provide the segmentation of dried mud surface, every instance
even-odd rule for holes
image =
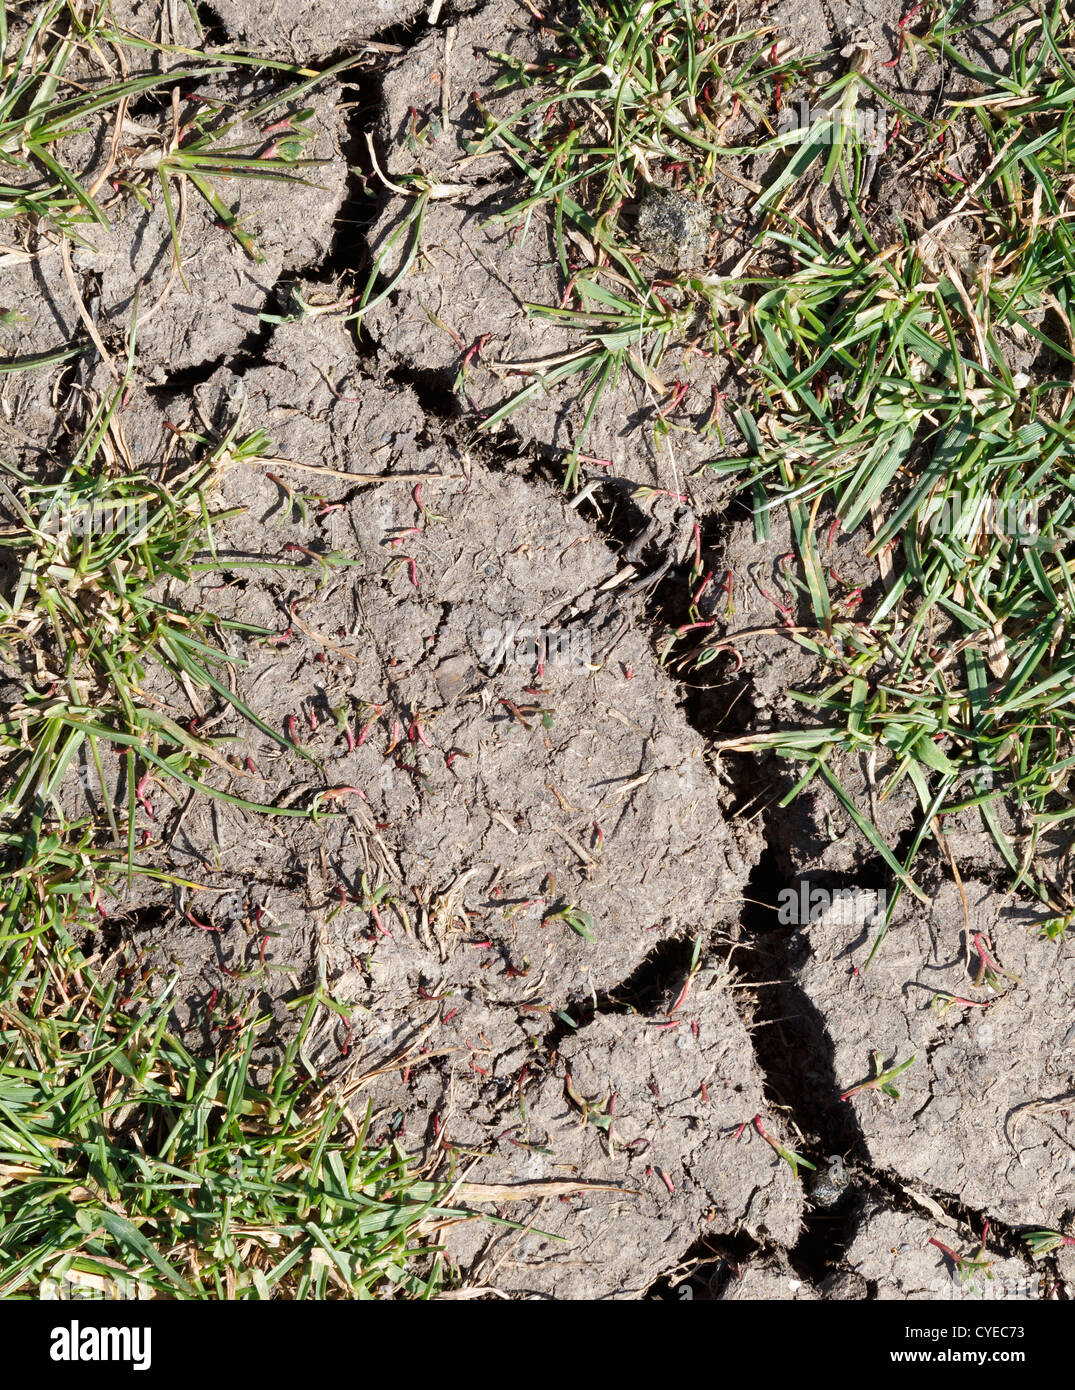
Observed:
[[[877,1092],[861,1092],[849,1101],[871,1163],[933,1192],[948,1194],[1007,1223],[1051,1226],[1064,1216],[1075,1196],[1075,1128],[1055,1102],[1070,1091],[1072,1037],[1069,1009],[1075,965],[1026,929],[1029,914],[985,884],[966,879],[962,899],[955,884],[944,884],[929,905],[900,903],[884,950],[868,971],[861,970],[870,946],[853,915],[836,908],[807,929],[809,957],[796,973],[796,984],[825,1021],[833,1047],[832,1067],[842,1091],[870,1074],[870,1050],[880,1048],[886,1060],[914,1056],[917,1063],[901,1077],[898,1106]],[[970,945],[977,933],[989,937],[1005,970],[1011,972],[1010,990],[987,1009],[934,1008],[938,990],[953,998],[974,993]],[[1035,982],[1030,990],[1016,982]]]
[[[493,85],[492,49],[533,58],[544,41],[528,8],[505,0],[451,7],[429,28],[425,0],[359,0],[334,6],[218,0],[197,10],[217,44],[317,58],[384,49],[376,68],[316,96],[317,187],[251,184],[236,195],[267,256],[255,266],[193,201],[184,232],[188,289],[174,280],[163,211],[134,208],[73,262],[77,285],[108,347],[121,353],[135,284],[140,284],[139,378],[119,418],[133,464],[148,466],[164,454],[170,423],[265,428],[275,456],[231,467],[216,502],[246,509],[217,534],[222,574],[166,598],[260,625],[273,636],[235,645],[236,691],[262,721],[312,755],[275,741],[208,700],[196,715],[233,739],[218,784],[276,807],[308,805],[325,783],[351,789],[317,820],[275,820],[147,784],[146,858],[201,882],[196,921],[169,891],[139,887],[111,906],[97,945],[115,972],[147,972],[151,994],[176,975],[174,1023],[195,1047],[219,1047],[232,1020],[255,1010],[277,1018],[255,1060],[277,1056],[295,1026],[286,1004],[320,981],[347,1008],[318,1025],[304,1058],[327,1079],[368,1078],[354,1104],[374,1106],[374,1131],[421,1155],[427,1171],[500,1186],[493,1210],[522,1228],[467,1223],[448,1235],[463,1284],[514,1298],[941,1299],[976,1296],[932,1238],[971,1254],[992,1222],[990,1298],[1064,1295],[1073,1256],[1031,1266],[1016,1233],[1029,1225],[1063,1226],[1075,1208],[1070,958],[1033,934],[975,823],[948,828],[963,895],[939,853],[922,877],[930,901],[903,899],[881,957],[863,972],[871,935],[858,915],[835,909],[796,929],[776,926],[776,893],[801,881],[854,889],[864,912],[887,881],[868,842],[827,792],[777,808],[797,772],[722,748],[730,739],[801,717],[786,695],[813,679],[801,652],[777,630],[787,525],[764,544],[722,483],[692,479],[688,503],[629,501],[637,484],[675,492],[713,450],[690,403],[658,439],[644,383],[625,377],[605,401],[586,444],[608,469],[581,505],[559,491],[547,462],[571,447],[578,411],[571,390],[535,401],[492,436],[478,426],[503,395],[509,363],[564,351],[567,335],[527,320],[522,302],[557,303],[560,293],[549,226],[537,217],[524,243],[495,223],[517,187],[503,160],[459,164],[475,119],[470,95]],[[272,326],[295,288],[315,304],[353,293],[407,210],[392,194],[357,216],[345,157],[371,136],[389,179],[419,167],[404,138],[413,109],[442,118],[420,168],[466,190],[429,206],[422,262],[355,332],[331,314]],[[696,522],[707,568],[738,574],[734,609],[714,635],[735,644],[699,682],[657,663],[665,574],[684,567]],[[47,468],[86,389],[108,386],[103,366],[5,375],[0,393],[0,448],[23,468]],[[5,304],[26,317],[2,342],[6,357],[48,351],[80,332],[79,314],[55,250],[5,271]],[[780,2],[760,17],[818,50],[862,27],[885,54],[897,43],[900,6],[856,3],[836,30],[825,5]],[[937,991],[966,994],[980,931],[1012,978],[989,1010],[937,1009]],[[777,1154],[762,1132],[820,1165],[842,1155],[851,1184],[830,1210]],[[850,592],[880,582],[855,539],[840,537],[826,556]],[[890,1063],[915,1055],[896,1102],[870,1090],[838,1098],[869,1075],[874,1048]],[[730,387],[715,363],[687,360],[688,402]],[[904,99],[931,99],[940,75],[926,65],[890,76]],[[847,762],[838,775],[854,796],[868,800],[887,769]],[[891,846],[910,830],[913,806],[896,798],[876,813]],[[576,659],[538,661],[526,642],[533,632],[565,634]],[[101,811],[85,768],[63,790],[68,812]],[[452,389],[461,351],[487,333],[463,399]],[[158,672],[147,693],[189,718],[185,694]],[[118,6],[132,28],[159,22],[158,6]],[[591,1185],[569,1197],[534,1195],[563,1180]],[[593,941],[556,913],[589,913]],[[288,561],[288,568],[239,568],[253,557]]]

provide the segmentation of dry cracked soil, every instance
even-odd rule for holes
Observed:
[[[276,636],[235,645],[237,693],[265,724],[295,737],[314,762],[205,701],[194,713],[233,734],[231,789],[277,806],[303,805],[324,782],[358,788],[332,816],[274,821],[149,782],[141,823],[153,862],[205,884],[194,919],[167,889],[138,886],[110,906],[96,946],[114,973],[141,971],[152,994],[178,973],[174,1022],[193,1046],[210,1052],[244,1011],[276,1015],[258,1056],[269,1062],[288,1038],[287,1001],[320,981],[342,1005],[306,1043],[306,1061],[328,1079],[367,1078],[355,1100],[431,1172],[499,1186],[486,1211],[515,1224],[460,1223],[447,1242],[463,1286],[521,1298],[913,1299],[1030,1298],[1065,1287],[1063,1262],[1028,1262],[1019,1228],[1064,1225],[1075,1209],[1071,956],[1033,935],[976,826],[951,827],[961,886],[938,854],[924,901],[903,897],[881,957],[864,970],[885,869],[838,802],[821,793],[779,808],[796,772],[718,745],[792,717],[786,691],[809,676],[774,624],[764,586],[744,584],[728,629],[757,631],[704,679],[679,679],[657,659],[672,579],[685,568],[697,522],[708,570],[775,573],[789,534],[756,542],[746,509],[712,478],[686,480],[711,448],[687,415],[656,445],[644,381],[625,377],[604,403],[586,447],[607,464],[580,500],[557,486],[574,410],[570,390],[535,398],[498,433],[478,429],[503,380],[477,364],[463,396],[453,389],[461,349],[486,333],[485,361],[511,362],[563,351],[564,332],[526,320],[522,302],[556,303],[561,291],[545,221],[523,243],[495,220],[515,190],[496,159],[457,172],[473,124],[472,93],[492,90],[500,51],[531,59],[545,41],[532,6],[502,0],[443,6],[430,26],[426,0],[339,0],[334,6],[219,0],[197,8],[216,44],[317,61],[363,55],[314,97],[316,186],[248,184],[235,197],[266,252],[257,265],[192,201],[184,231],[186,286],[172,283],[165,210],[133,208],[71,261],[103,342],[119,345],[139,289],[138,373],[118,420],[132,466],[153,466],[178,421],[266,430],[273,454],[232,465],[215,500],[244,510],[216,534],[221,572],[163,597],[259,625]],[[406,133],[415,111],[439,120],[421,167],[431,178],[463,178],[464,193],[429,204],[421,261],[356,329],[338,314],[292,314],[295,301],[328,306],[356,292],[409,206],[372,176],[369,139],[388,181],[415,172]],[[70,449],[70,422],[84,393],[108,389],[108,370],[91,352],[74,363],[3,376],[0,429],[5,456],[32,470]],[[57,248],[43,245],[28,263],[4,267],[5,357],[47,352],[83,331]],[[888,0],[854,0],[838,14],[812,0],[776,0],[760,17],[817,50],[864,28],[887,53],[902,15]],[[1013,979],[989,1011],[936,1009],[936,990],[965,993],[973,934],[984,932]],[[787,927],[775,912],[780,891],[804,882],[848,890],[811,922]],[[829,559],[850,586],[877,582],[853,538],[839,538]],[[887,1066],[914,1057],[895,1100],[868,1086],[876,1049]],[[975,1280],[931,1241],[973,1256],[988,1221],[993,1265]],[[290,545],[347,563],[240,569],[240,559],[299,555]],[[93,778],[73,778],[64,793],[70,813],[99,812]],[[892,846],[909,832],[912,807],[895,801],[877,822]],[[186,692],[157,674],[146,692],[166,708],[185,708]],[[157,25],[161,7],[133,2],[116,8],[133,28]],[[868,797],[873,771],[848,762],[841,780]],[[183,5],[166,8],[176,41],[192,41]],[[805,1156],[829,1186],[781,1159],[777,1144]],[[938,78],[927,63],[906,79],[926,94]],[[701,358],[688,369],[723,390]],[[639,485],[672,494],[636,502]]]

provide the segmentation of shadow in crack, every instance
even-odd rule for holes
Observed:
[[[822,1016],[795,980],[794,971],[810,952],[806,931],[781,923],[778,913],[779,894],[789,885],[778,867],[777,851],[770,845],[760,857],[750,877],[742,919],[742,935],[734,951],[734,964],[742,977],[753,984],[747,1021],[759,1066],[764,1074],[766,1098],[794,1128],[791,1142],[816,1166],[816,1172],[803,1174],[808,1195],[802,1231],[794,1248],[788,1252],[791,1265],[799,1275],[818,1284],[838,1265],[854,1232],[858,1205],[854,1165],[867,1159],[866,1146],[852,1107],[842,1102],[834,1065],[834,1049]],[[848,1165],[850,1184],[830,1205],[812,1195],[815,1182],[826,1177],[830,1159],[836,1157]]]

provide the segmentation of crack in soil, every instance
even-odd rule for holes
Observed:
[[[776,848],[791,827],[790,815],[769,805],[762,813],[766,831],[749,879],[740,940],[726,950],[741,976],[754,986],[747,998],[737,991],[733,996],[748,1032],[768,1100],[805,1137],[808,1156],[820,1165],[830,1153],[847,1158],[856,1183],[897,1211],[922,1215],[922,1209],[897,1174],[874,1166],[868,1158],[864,1137],[851,1108],[839,1100],[839,1086],[832,1068],[834,1048],[823,1018],[805,993],[791,981],[790,972],[807,948],[801,935],[777,924],[778,892],[789,885],[780,871]],[[848,1268],[845,1257],[856,1235],[863,1206],[862,1198],[848,1193],[833,1210],[808,1204],[798,1241],[782,1252],[794,1270],[815,1285],[831,1273]],[[948,1192],[930,1190],[923,1193],[952,1220],[980,1235],[989,1220],[990,1250],[1019,1260],[1029,1269],[1056,1273],[1050,1262],[1033,1261],[1014,1227],[973,1209]],[[680,705],[689,723],[709,741],[727,735],[738,702],[746,681],[729,688],[703,685],[681,693]],[[741,757],[729,766],[734,818],[738,809],[757,802],[759,781],[770,791],[781,782],[781,768],[774,758]],[[650,600],[640,620],[656,646],[670,611],[682,622],[684,585],[681,573],[674,571]],[[626,548],[638,541],[641,510],[631,506],[601,515],[594,507],[584,514],[597,531]],[[814,874],[810,884],[829,888],[890,888],[891,877],[883,860],[876,856],[854,874]],[[662,969],[658,948],[645,961],[627,986],[649,988],[648,1005],[658,1009],[668,972]],[[707,1237],[689,1246],[680,1264],[726,1259],[732,1244]],[[728,517],[711,518],[703,533],[706,549],[715,548],[723,527],[733,524]],[[898,857],[906,854],[915,832],[909,827],[894,850]],[[648,1297],[670,1297],[667,1276],[652,1287]],[[747,1246],[757,1254],[765,1248],[748,1237]],[[719,1293],[707,1284],[710,1297]]]

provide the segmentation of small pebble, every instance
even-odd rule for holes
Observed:
[[[650,188],[644,195],[639,209],[635,233],[640,246],[665,269],[678,270],[693,268],[702,263],[708,249],[712,224],[711,212],[691,194],[683,191]]]
[[[850,1185],[850,1178],[839,1155],[832,1155],[826,1160],[827,1166],[818,1171],[811,1188],[811,1195],[814,1205],[825,1208],[835,1206]]]

